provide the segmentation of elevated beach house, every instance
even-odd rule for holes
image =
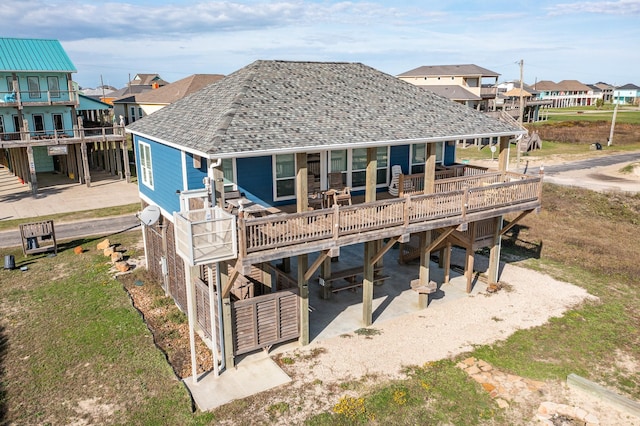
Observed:
[[[232,366],[237,355],[296,338],[302,346],[309,342],[309,282],[325,287],[328,298],[337,276],[351,278],[354,286],[362,286],[363,302],[362,325],[372,324],[373,284],[388,279],[378,265],[383,255],[396,244],[402,245],[401,256],[419,259],[419,278],[405,287],[413,287],[422,302],[432,288],[429,275],[429,252],[443,249],[445,260],[452,244],[466,248],[469,284],[473,267],[473,249],[490,246],[491,260],[490,281],[497,282],[500,237],[504,231],[502,215],[516,213],[509,226],[540,206],[541,177],[507,172],[508,142],[526,131],[359,63],[334,63],[257,61],[127,127],[135,144],[140,197],[146,206],[142,216],[147,265],[189,317],[192,333],[199,332],[211,346],[216,364]],[[455,162],[455,140],[471,138],[498,138],[498,170],[492,171]],[[342,248],[354,245],[363,246],[363,265],[347,272],[332,270],[332,258],[339,257]],[[288,273],[292,260],[297,265],[295,277]]]
[[[106,170],[130,177],[127,157],[126,140],[123,128],[113,126],[85,128],[80,110],[80,98],[72,79],[72,74],[77,71],[58,40],[0,38],[0,162],[6,166],[24,183],[29,183],[34,196],[37,192],[38,184],[37,174],[48,172],[58,173],[89,186],[91,181],[90,168],[100,160],[100,165]]]

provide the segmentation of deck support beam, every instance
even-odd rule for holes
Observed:
[[[363,287],[363,322],[365,327],[371,325],[373,321],[373,294],[374,272],[374,265],[379,259],[375,260],[378,244],[376,240],[370,241],[364,243]],[[377,148],[367,148],[367,156],[365,198],[365,202],[374,202],[376,198],[377,166]]]
[[[300,330],[299,343],[301,346],[305,346],[309,344],[309,295],[308,280],[305,279],[305,272],[308,266],[308,254],[297,255],[297,274],[299,295],[300,323]]]
[[[531,209],[523,212],[510,222],[508,225],[501,229],[500,233],[500,236],[504,235],[507,232],[512,228],[519,223],[519,221],[529,214],[535,210]]]
[[[500,137],[499,142],[498,167],[499,171],[506,171],[508,166],[508,152],[510,137],[508,136]]]
[[[225,360],[225,370],[234,367],[233,330],[232,317],[231,300],[228,291],[226,294],[222,292],[222,307],[223,329],[223,356]],[[221,288],[227,287],[230,289],[233,282],[229,278],[228,264],[220,261],[220,274]],[[231,281],[231,285],[227,284]]]
[[[304,346],[309,344],[309,293],[307,271],[308,273],[308,254],[297,255],[297,277],[299,294],[300,324],[300,329],[299,344]],[[307,152],[295,153],[296,165],[296,181],[297,209],[298,213],[305,212],[308,210],[308,175]],[[314,268],[319,266],[321,262]]]
[[[488,281],[489,285],[498,283],[498,277],[499,263],[501,248],[501,238],[502,234],[501,230],[503,223],[503,216],[499,216],[494,218],[495,222],[495,229],[493,239],[493,244],[490,249],[490,253],[488,271]]]
[[[33,198],[37,196],[38,187],[36,171],[35,166],[35,162],[33,150],[33,146],[29,145],[26,150],[29,170],[30,176],[30,186]]]
[[[466,248],[466,254],[465,269],[464,273],[466,278],[466,292],[470,293],[472,289],[473,272],[474,262],[474,258],[473,243],[476,237],[475,233],[476,227],[476,223],[472,221],[469,225],[470,244]]]

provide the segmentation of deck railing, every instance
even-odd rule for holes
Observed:
[[[346,239],[354,240],[355,236],[390,228],[409,231],[418,229],[422,223],[428,229],[427,222],[448,218],[452,222],[465,222],[467,215],[502,207],[539,201],[541,193],[542,178],[510,173],[494,172],[480,175],[446,179],[437,188],[445,191],[428,194],[419,194],[349,206],[340,206],[300,213],[286,214],[278,214],[257,218],[245,218],[241,215],[238,220],[240,257],[245,257],[249,254],[272,249],[277,249],[323,241]]]
[[[17,132],[8,132],[0,133],[0,146],[7,147],[18,146],[26,144],[43,145],[50,145],[74,143],[85,139],[89,141],[114,140],[118,140],[126,138],[123,126],[109,126],[107,127],[98,127],[92,128],[76,127],[72,129],[44,130],[24,130]]]

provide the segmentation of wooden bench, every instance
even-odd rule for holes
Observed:
[[[57,245],[55,236],[53,220],[21,224],[19,225],[22,243],[23,253],[25,255],[41,253],[52,251],[57,255]]]
[[[358,276],[365,274],[363,265],[342,270],[332,272],[330,277],[319,277],[319,283],[323,288],[323,298],[327,299],[331,293],[336,293],[344,290],[357,288],[363,286],[363,278],[358,280]],[[374,285],[382,285],[389,276],[381,274],[382,270],[381,266],[374,269],[374,277],[373,281]],[[349,284],[344,286],[334,287],[333,283],[342,279],[346,280]]]

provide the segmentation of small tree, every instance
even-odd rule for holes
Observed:
[[[601,109],[604,105],[604,100],[602,98],[598,98],[597,100],[596,98],[596,104],[595,102],[596,109]]]

